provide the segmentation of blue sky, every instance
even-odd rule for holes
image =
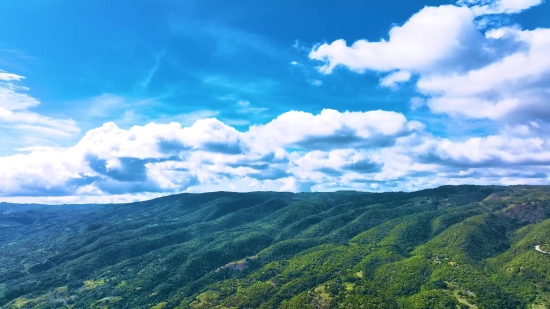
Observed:
[[[395,11],[394,4],[368,6],[359,2],[344,5],[305,3],[299,5],[283,1],[268,6],[254,2],[236,2],[220,5],[219,1],[120,1],[114,6],[111,1],[96,1],[85,4],[65,1],[34,1],[33,6],[23,9],[18,1],[3,2],[0,27],[16,31],[4,31],[0,37],[3,49],[20,51],[20,53],[3,52],[4,70],[26,76],[25,85],[32,89],[32,94],[43,102],[35,111],[46,114],[70,116],[93,127],[107,120],[115,120],[119,112],[103,119],[78,119],[85,104],[78,103],[104,94],[113,94],[134,102],[153,98],[158,105],[149,108],[145,122],[160,115],[188,113],[201,109],[218,111],[224,118],[243,122],[243,115],[234,114],[229,97],[250,102],[270,110],[265,119],[245,119],[254,122],[264,122],[271,117],[294,108],[316,112],[324,108],[358,110],[383,108],[389,106],[406,112],[408,97],[406,91],[396,92],[378,87],[378,77],[342,72],[334,76],[324,76],[315,70],[316,62],[307,60],[307,53],[314,44],[344,37],[350,40],[384,37],[392,23],[404,21],[425,4],[400,1],[400,11]],[[291,61],[300,62],[304,67],[291,67]],[[312,86],[316,80],[324,82],[324,87]],[[346,18],[335,18],[336,11]]]
[[[279,1],[268,4],[255,1],[201,1],[151,0],[78,2],[63,0],[3,0],[0,7],[0,57],[0,172],[0,199],[12,201],[123,201],[183,191],[198,192],[217,190],[281,190],[300,191],[350,189],[378,191],[417,189],[445,184],[470,183],[490,184],[547,183],[550,148],[548,142],[550,71],[544,52],[549,52],[550,4],[537,0],[387,1]],[[56,179],[49,179],[42,171],[60,173]],[[172,145],[175,150],[163,153],[161,145]],[[114,177],[125,171],[137,177]],[[369,168],[352,170],[358,164]],[[526,149],[520,154],[514,145]],[[234,153],[219,149],[240,149]]]

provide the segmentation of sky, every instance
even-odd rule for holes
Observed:
[[[111,203],[136,201],[182,192],[239,191],[281,191],[304,192],[347,190],[371,191],[410,191],[446,185],[469,184],[489,185],[550,184],[550,4],[542,0],[474,0],[444,1],[429,0],[345,1],[312,0],[263,2],[246,0],[122,0],[116,1],[2,0],[0,8],[0,201],[28,203]]]

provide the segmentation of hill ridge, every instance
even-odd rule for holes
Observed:
[[[179,194],[136,203],[100,205],[69,205],[59,206],[0,204],[0,307],[5,308],[200,308],[464,308],[527,308],[534,305],[544,308],[550,301],[550,257],[535,251],[535,246],[550,242],[550,186],[444,186],[420,191],[375,193],[351,191],[305,193],[272,192]],[[22,207],[3,215],[8,207]]]

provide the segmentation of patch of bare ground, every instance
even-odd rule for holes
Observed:
[[[528,203],[514,204],[502,210],[502,212],[505,216],[518,219],[520,222],[536,223],[540,222],[546,218],[546,210],[540,203],[536,202],[530,202]]]

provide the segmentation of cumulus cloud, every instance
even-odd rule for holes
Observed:
[[[0,157],[0,200],[47,202],[131,201],[175,192],[198,192],[222,190],[247,191],[265,190],[280,191],[304,191],[349,189],[383,191],[388,190],[411,190],[447,184],[468,183],[541,183],[548,180],[550,173],[550,142],[548,138],[536,137],[529,138],[503,131],[500,135],[457,141],[431,136],[421,123],[408,120],[401,114],[387,111],[343,112],[324,110],[318,114],[295,111],[285,113],[265,124],[252,126],[243,133],[214,118],[202,119],[185,128],[179,123],[159,124],[153,123],[124,130],[112,123],[90,130],[76,145],[66,148],[37,148],[26,154]],[[529,171],[529,167],[536,167],[536,173]]]
[[[426,104],[435,113],[468,118],[493,120],[505,126],[527,124],[532,121],[550,122],[549,96],[550,92],[550,59],[547,55],[550,49],[550,29],[542,28],[523,31],[519,25],[503,26],[487,29],[483,34],[476,25],[476,17],[488,14],[514,14],[543,2],[538,0],[463,0],[458,5],[445,5],[437,7],[426,7],[415,14],[405,24],[391,28],[387,40],[383,39],[375,42],[360,40],[349,46],[342,39],[316,46],[310,51],[309,58],[325,63],[318,70],[329,75],[337,66],[361,73],[369,71],[390,73],[380,80],[382,86],[395,87],[401,82],[409,81],[415,75],[416,89],[422,96],[415,99],[412,105],[413,109]]]
[[[389,39],[373,42],[365,40],[358,40],[349,47],[342,38],[329,44],[325,43],[313,48],[309,55],[311,59],[323,61],[324,65],[318,68],[322,73],[330,74],[338,65],[360,73],[370,70],[386,72],[396,70],[401,70],[413,72],[423,72],[442,69],[451,66],[460,65],[455,62],[462,55],[466,54],[477,58],[472,48],[477,49],[483,39],[474,22],[475,15],[469,8],[450,5],[436,7],[426,7],[414,15],[402,26],[394,26],[389,32]]]
[[[266,125],[252,126],[245,136],[250,147],[261,150],[270,149],[275,149],[279,147],[294,147],[306,150],[325,150],[343,148],[363,148],[391,146],[397,137],[409,135],[424,127],[421,123],[414,121],[408,121],[403,114],[379,110],[364,112],[339,112],[335,110],[325,109],[318,115],[297,111],[291,111],[281,115]]]
[[[523,31],[516,28],[505,28],[488,32],[487,36],[513,36],[519,41],[525,44],[525,48],[519,51],[478,69],[456,74],[427,76],[420,79],[417,84],[419,91],[431,97],[427,104],[433,111],[438,113],[459,114],[473,118],[484,118],[523,122],[539,118],[550,120],[550,111],[548,99],[550,92],[550,60],[547,55],[550,48],[550,29],[539,29],[528,31]]]
[[[420,145],[414,149],[421,162],[440,164],[447,166],[466,168],[473,167],[495,167],[504,168],[518,166],[550,166],[550,145],[549,140],[537,137],[525,138],[520,138],[504,135],[495,135],[482,138],[471,138],[462,142],[455,142],[445,139],[434,139]]]
[[[489,63],[523,50],[529,43],[524,42],[512,31],[505,31],[509,28],[495,29],[485,34],[481,33],[476,24],[476,16],[471,8],[463,6],[444,5],[437,7],[426,7],[416,13],[402,25],[392,27],[388,35],[388,40],[384,39],[377,41],[358,40],[349,47],[344,40],[337,40],[333,42],[314,46],[309,55],[310,59],[325,62],[318,69],[323,73],[329,74],[337,67],[343,67],[362,74],[367,71],[394,72],[381,81],[389,80],[406,81],[411,77],[407,74],[434,75],[460,73],[483,67]]]

